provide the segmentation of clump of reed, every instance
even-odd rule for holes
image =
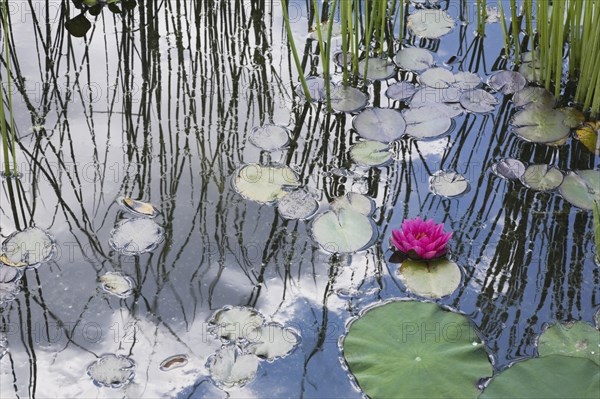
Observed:
[[[3,1],[0,10],[2,14],[2,23],[4,42],[5,66],[7,89],[7,99],[8,110],[5,110],[5,101],[4,90],[0,87],[0,131],[2,138],[4,175],[7,177],[16,176],[17,174],[16,147],[16,143],[14,121],[12,110],[12,94],[10,58],[9,48],[8,17],[7,2]],[[0,83],[4,88],[4,79],[0,72]]]

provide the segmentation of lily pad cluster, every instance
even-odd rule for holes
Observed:
[[[159,225],[152,219],[158,214],[158,210],[151,204],[125,197],[120,197],[116,200],[125,210],[137,217],[124,219],[117,223],[110,234],[109,244],[112,248],[125,255],[136,255],[152,251],[164,240],[164,228]]]
[[[262,314],[252,308],[246,307],[228,307],[216,311],[209,321],[209,332],[222,341],[223,345],[217,352],[210,356],[206,364],[213,380],[218,386],[227,388],[243,386],[254,378],[262,359],[271,362],[288,355],[300,343],[300,335],[294,330],[276,323],[268,323]]]

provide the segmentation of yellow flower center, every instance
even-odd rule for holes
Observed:
[[[416,240],[419,240],[424,237],[428,237],[426,233],[424,232],[419,232],[415,237]]]

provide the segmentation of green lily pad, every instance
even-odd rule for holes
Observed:
[[[376,230],[373,222],[369,217],[358,211],[351,208],[342,207],[336,211],[328,211],[318,216],[314,221],[312,227],[312,233],[315,241],[319,243],[324,250],[333,253],[352,253],[364,249],[371,244],[375,236]]]
[[[260,361],[258,357],[248,353],[244,353],[234,345],[229,345],[220,349],[208,359],[206,366],[210,373],[212,378],[217,385],[229,388],[234,387],[241,387],[250,381],[255,377]]]
[[[424,10],[419,10],[410,15],[407,20],[407,28],[416,36],[432,39],[438,38],[452,31],[455,25],[454,19],[444,11],[435,9],[426,9]]]
[[[318,211],[318,203],[312,195],[303,189],[299,189],[290,192],[290,193],[279,200],[277,206],[280,215],[286,219],[308,219]]]
[[[395,75],[396,73],[396,69],[395,64],[388,60],[376,57],[372,57],[368,59],[368,65],[367,74],[366,78],[372,80],[385,80]],[[365,70],[366,60],[365,58],[359,62],[358,67],[359,73],[363,76]]]
[[[253,128],[249,136],[249,140],[253,145],[266,151],[273,151],[281,149],[288,145],[290,139],[288,129],[282,126],[268,124],[262,126]]]
[[[31,227],[24,230],[13,233],[6,238],[2,244],[1,251],[2,253],[1,262],[8,266],[19,267],[33,267],[37,266],[41,263],[50,261],[56,252],[56,246],[53,237],[45,231],[36,227]]]
[[[519,69],[519,73],[521,73],[528,81],[533,82],[539,82],[541,75],[541,70],[539,62],[539,59],[536,59],[535,69],[532,62],[524,62],[520,65]]]
[[[562,113],[566,116],[563,123],[570,128],[575,128],[582,124],[585,120],[585,115],[579,110],[575,108],[571,107],[567,107],[563,108],[559,108],[555,110]]]
[[[454,81],[452,84],[452,86],[461,90],[471,90],[477,88],[481,83],[481,78],[476,74],[471,72],[465,71],[461,71],[454,74]]]
[[[425,49],[414,47],[409,47],[401,50],[395,55],[394,60],[397,66],[402,69],[412,71],[420,72],[432,66],[434,62],[434,58],[432,53]]]
[[[289,193],[284,189],[299,187],[300,183],[297,174],[290,168],[286,166],[264,166],[257,164],[248,164],[239,169],[235,175],[233,182],[234,189],[244,198],[260,203],[270,203],[283,197]]]
[[[555,189],[559,187],[563,181],[564,175],[558,168],[544,164],[534,164],[528,166],[521,179],[524,185],[532,189],[540,191],[547,191]]]
[[[592,210],[594,205],[594,201],[600,201],[600,171],[596,170],[582,170],[575,172],[570,172],[565,176],[563,181],[559,188],[559,191],[563,198],[565,199],[573,205],[586,210]]]
[[[414,84],[407,82],[403,81],[399,82],[393,84],[389,86],[385,93],[387,97],[393,100],[405,100],[413,96],[417,90],[416,86]]]
[[[397,140],[404,134],[406,123],[401,113],[393,109],[373,108],[366,108],[357,115],[353,121],[353,127],[362,138],[387,143]]]
[[[373,167],[384,165],[390,161],[393,155],[388,145],[380,142],[367,140],[368,141],[362,141],[355,144],[350,147],[350,155],[353,161],[361,165]]]
[[[518,107],[531,107],[552,108],[556,104],[556,100],[552,93],[541,87],[526,87],[516,92],[515,92],[512,98],[513,104]]]
[[[440,137],[440,136],[450,132],[453,125],[451,118],[442,112],[432,112],[432,108],[428,107],[421,107],[419,108],[411,108],[403,111],[403,115],[406,122],[406,129],[405,133],[409,136],[416,139],[427,139]]]
[[[459,100],[462,107],[469,111],[476,113],[486,113],[494,111],[498,101],[493,95],[482,89],[474,89],[462,93]]]
[[[481,399],[532,398],[554,398],[558,399],[569,398],[585,399],[584,398],[597,399],[600,391],[600,368],[590,360],[565,356],[552,355],[538,358],[530,359],[516,363],[493,378],[480,397]]]
[[[516,113],[511,122],[514,133],[523,139],[530,142],[549,144],[560,142],[569,136],[570,128],[564,124],[565,118],[565,114],[549,108],[528,108]]]
[[[336,85],[331,88],[330,99],[332,109],[338,112],[356,112],[366,107],[368,100],[368,96],[358,89],[351,86]]]
[[[366,216],[371,215],[375,209],[375,205],[374,201],[370,198],[364,195],[354,192],[350,192],[345,195],[337,198],[333,201],[331,205],[331,210],[338,211],[343,208],[351,209],[360,213]]]
[[[420,296],[428,298],[440,298],[452,294],[460,284],[462,277],[461,271],[457,264],[447,259],[441,259],[433,261],[417,261],[408,259],[403,262],[398,271],[399,278],[409,291]]]
[[[468,319],[462,315],[442,310],[437,304],[408,301],[399,301],[372,308],[350,324],[348,332],[342,342],[344,357],[360,388],[371,398],[476,398],[478,393],[477,385],[479,380],[492,375],[492,366],[485,351]]]
[[[599,141],[600,133],[600,121],[591,121],[584,123],[581,127],[576,130],[576,136],[579,141],[591,152],[600,155],[600,139]]]
[[[455,83],[455,77],[453,73],[449,70],[442,68],[437,67],[435,68],[431,68],[421,73],[419,80],[421,84],[431,87],[441,89],[450,87],[451,85]]]
[[[293,329],[284,327],[276,323],[270,323],[261,327],[256,331],[256,335],[249,338],[248,352],[257,356],[271,361],[288,355],[297,345],[300,341],[300,337]]]
[[[542,333],[538,339],[538,352],[540,357],[552,355],[560,355],[586,358],[600,365],[600,331],[589,324],[584,322],[576,322],[567,324],[556,324],[551,326]]]
[[[523,75],[518,72],[512,71],[501,71],[491,75],[488,79],[487,84],[493,89],[498,92],[505,94],[511,94],[523,89],[526,85],[527,81]]]
[[[525,172],[526,167],[521,161],[514,159],[509,158],[505,158],[493,164],[491,167],[493,173],[500,177],[512,180],[518,180],[522,178]]]
[[[430,191],[435,194],[445,197],[453,197],[458,196],[468,191],[470,186],[465,177],[453,171],[439,171],[430,177]]]

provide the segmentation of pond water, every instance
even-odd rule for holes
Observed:
[[[10,46],[14,74],[13,109],[20,144],[16,152],[21,179],[2,179],[0,232],[2,238],[33,225],[50,233],[55,242],[53,259],[23,272],[19,286],[2,283],[0,303],[0,397],[362,397],[342,361],[339,343],[349,321],[369,306],[391,298],[417,297],[406,290],[397,274],[398,265],[389,262],[391,228],[398,228],[404,219],[419,216],[434,220],[453,232],[449,256],[460,266],[463,277],[456,292],[436,301],[466,314],[475,324],[498,371],[518,359],[536,355],[536,338],[547,323],[572,320],[592,321],[600,304],[599,269],[594,261],[593,214],[569,204],[555,191],[539,192],[493,174],[491,166],[502,158],[514,158],[526,163],[550,163],[565,171],[598,168],[598,158],[573,139],[557,149],[521,140],[507,125],[516,111],[508,96],[494,93],[499,103],[491,113],[464,113],[454,118],[449,136],[421,142],[406,137],[392,143],[393,161],[372,169],[354,164],[349,148],[361,139],[352,129],[352,113],[327,113],[325,107],[293,95],[298,76],[290,54],[279,1],[141,1],[135,10],[119,16],[103,10],[84,39],[68,36],[60,12],[77,15],[71,3],[33,1],[12,8]],[[332,256],[313,239],[310,220],[284,219],[273,205],[251,201],[236,192],[232,179],[245,164],[284,164],[297,174],[297,181],[317,202],[320,215],[335,198],[354,191],[373,199],[377,238],[364,251]],[[256,376],[242,386],[217,386],[206,363],[224,345],[208,323],[216,312],[226,306],[255,308],[267,323],[278,323],[300,338],[288,356],[259,362]],[[495,71],[512,67],[501,55],[503,44],[500,24],[488,23],[485,37],[476,36],[476,7],[471,1],[440,1],[438,5],[458,21],[457,28],[439,40],[421,40],[406,33],[403,45],[429,48],[437,64],[457,71],[471,71],[485,80]],[[310,25],[306,2],[290,1],[291,26],[304,63],[313,76],[321,72],[316,41],[307,38]],[[440,170],[455,170],[469,181],[469,190],[458,198],[446,198],[429,191],[429,178]],[[289,145],[264,152],[249,140],[254,128],[268,124],[284,125],[290,133]],[[388,86],[411,75],[397,71],[392,78],[368,84],[369,106],[401,109],[401,103],[384,96]],[[120,370],[124,385],[101,386],[100,358]],[[123,196],[153,204],[157,212],[154,218],[132,213]],[[341,80],[339,67],[333,79]]]

